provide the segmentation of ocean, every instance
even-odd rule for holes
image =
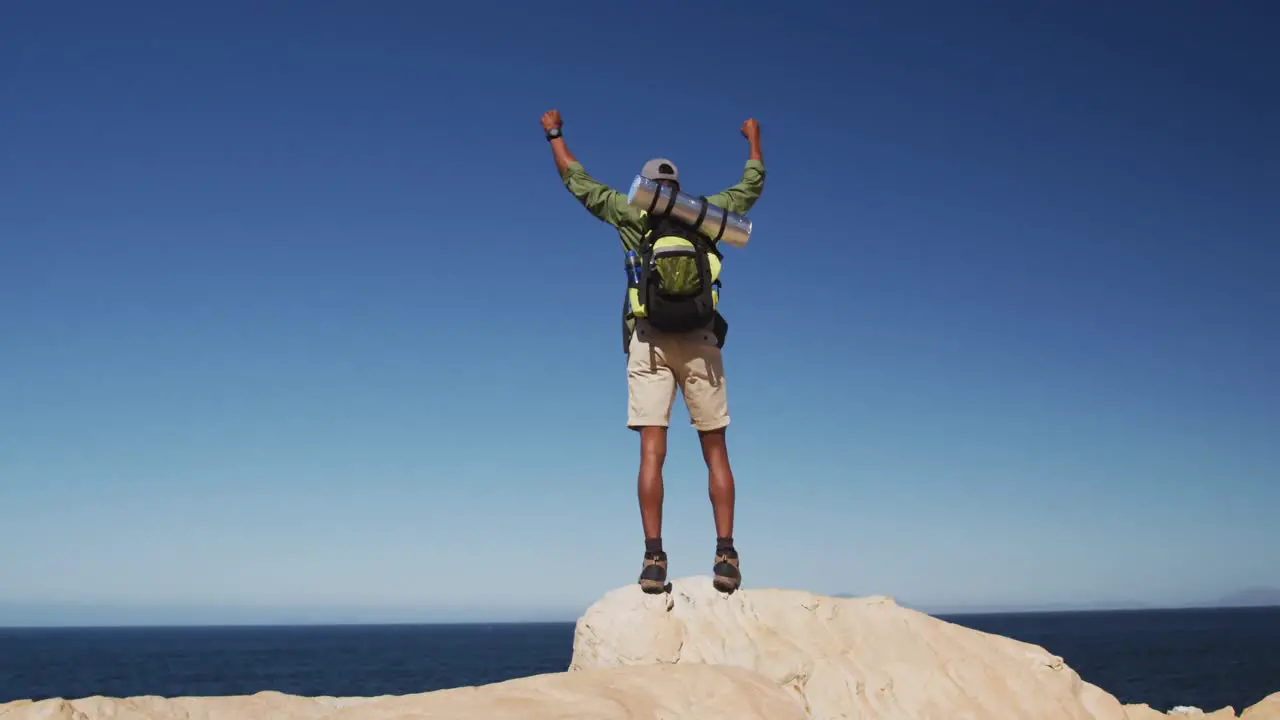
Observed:
[[[167,696],[251,694],[265,689],[304,695],[359,696],[413,693],[565,670],[572,655],[573,623],[528,624],[402,625],[259,627],[0,629],[0,702],[26,698],[153,695]],[[1062,657],[1084,678],[1127,702],[1145,702],[1162,711],[1185,704],[1209,710],[1232,704],[1238,712],[1280,688],[1280,608],[1070,612],[941,616],[952,622],[1037,644]]]

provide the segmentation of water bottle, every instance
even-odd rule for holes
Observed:
[[[627,276],[630,284],[634,286],[638,286],[640,282],[641,268],[641,264],[637,254],[633,249],[626,252],[626,266]]]

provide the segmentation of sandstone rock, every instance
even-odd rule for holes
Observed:
[[[715,592],[708,577],[675,580],[670,595],[649,596],[633,585],[609,592],[577,622],[571,672],[606,667],[702,663],[751,669],[796,696],[814,720],[857,718],[894,720],[1035,718],[1039,720],[1129,720],[1117,699],[1083,681],[1062,659],[1037,646],[961,627],[900,606],[888,597],[835,598],[788,590],[747,589],[728,596]]]
[[[1169,716],[1144,703],[1142,704],[1130,704],[1123,706],[1128,720],[1168,720]]]
[[[1167,715],[1162,716],[1172,718],[1184,718],[1188,720],[1236,720],[1236,715],[1233,707],[1227,706],[1211,713],[1206,713],[1199,708],[1187,706],[1177,706],[1170,709]]]
[[[1204,713],[1201,709],[1187,706],[1178,706],[1171,708],[1167,714],[1152,708],[1146,704],[1132,704],[1124,706],[1129,720],[1168,720],[1172,718],[1180,720],[1236,720],[1237,717],[1233,707],[1227,706],[1211,713]]]
[[[1259,702],[1245,709],[1241,716],[1241,720],[1280,720],[1280,691],[1270,695]]]
[[[164,699],[147,697],[123,699],[93,698],[0,704],[0,720],[410,720],[528,720],[550,718],[561,720],[806,720],[804,710],[792,697],[757,674],[737,668],[689,665],[600,670],[587,672],[547,674],[476,687],[467,687],[413,695],[371,698],[306,698],[271,692],[236,697]]]

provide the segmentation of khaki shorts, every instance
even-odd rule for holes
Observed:
[[[721,349],[717,346],[714,334],[709,330],[676,334],[662,333],[653,329],[641,319],[630,341],[627,368],[629,402],[628,407],[628,427],[635,429],[645,426],[668,426],[677,388],[681,390],[693,427],[700,431],[716,430],[727,426],[729,422]]]

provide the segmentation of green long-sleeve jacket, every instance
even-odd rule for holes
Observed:
[[[644,221],[641,211],[628,203],[626,195],[592,178],[578,161],[568,165],[562,175],[562,180],[567,189],[598,219],[614,227],[617,231],[623,250],[639,250]],[[707,198],[708,203],[739,214],[746,214],[761,196],[765,177],[763,161],[751,159],[746,162],[741,180],[735,185]],[[628,352],[631,335],[635,327],[635,322],[624,301],[622,317],[623,351]],[[717,313],[714,329],[719,344],[723,344],[728,323]]]
[[[591,177],[580,163],[575,162],[568,165],[562,175],[563,184],[595,217],[616,228],[624,250],[638,250],[643,229],[643,221],[641,211],[627,203],[626,194],[615,190]],[[707,198],[709,203],[738,214],[746,214],[761,196],[765,177],[764,163],[759,160],[747,160],[740,183]]]

